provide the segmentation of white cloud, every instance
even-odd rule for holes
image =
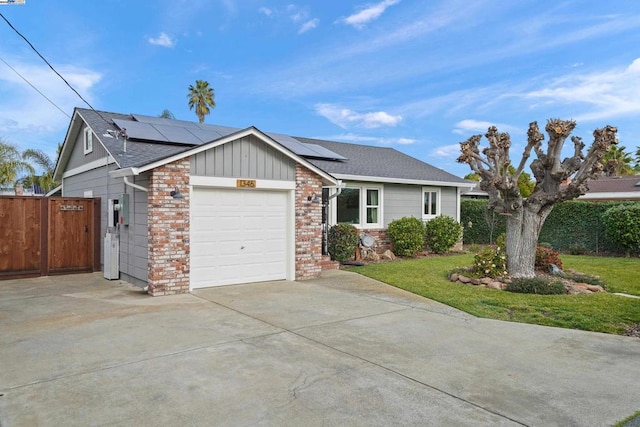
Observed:
[[[170,36],[163,32],[161,32],[156,38],[150,37],[147,39],[150,44],[170,48],[175,46],[176,42],[175,40],[170,37]]]
[[[272,16],[273,12],[270,8],[264,7],[260,7],[258,10],[259,13],[263,14],[268,17]]]
[[[315,18],[308,21],[303,24],[298,31],[298,34],[302,34],[317,27],[319,23],[319,19]]]
[[[380,17],[385,11],[389,7],[398,3],[401,0],[384,0],[384,1],[368,6],[358,12],[337,21],[353,26],[358,29],[362,29],[370,22]]]
[[[0,99],[0,135],[23,148],[40,148],[54,157],[56,144],[61,141],[60,135],[68,126],[70,119],[44,98],[5,65],[0,63],[0,91],[3,95]],[[17,59],[6,58],[7,62],[67,114],[71,116],[74,106],[87,107],[67,85],[45,65],[22,63]],[[94,101],[92,94],[93,89],[102,77],[101,73],[71,65],[53,64],[63,77],[86,99],[93,105]]]
[[[456,123],[453,133],[463,135],[467,135],[471,133],[479,133],[483,134],[487,132],[488,128],[492,126],[496,126],[499,132],[518,132],[519,130],[515,127],[509,125],[503,124],[487,121],[482,121],[470,119],[466,119]]]
[[[547,107],[555,105],[570,107],[581,112],[575,115],[574,119],[581,121],[606,119],[629,115],[640,114],[640,58],[636,58],[628,67],[587,74],[572,74],[556,79],[546,87],[535,90],[522,94],[523,99],[538,101]]]
[[[366,145],[382,145],[386,146],[397,145],[410,145],[415,143],[416,139],[397,137],[398,138],[390,137],[380,137],[357,135],[350,133],[344,134],[323,137],[322,139],[354,143]]]
[[[349,109],[344,108],[331,104],[316,104],[315,109],[318,114],[326,118],[333,123],[341,127],[346,129],[352,126],[367,128],[377,128],[383,126],[396,126],[402,119],[400,115],[394,116],[382,111],[366,113],[359,113]]]
[[[436,157],[449,159],[454,158],[454,159],[458,157],[460,153],[460,144],[453,144],[451,145],[441,146],[431,152],[430,154],[432,157]]]

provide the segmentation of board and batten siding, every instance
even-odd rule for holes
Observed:
[[[83,197],[90,191],[93,197],[101,197],[101,263],[104,259],[103,244],[107,226],[112,226],[113,214],[109,210],[109,199],[116,199],[123,193],[129,194],[129,204],[130,226],[120,226],[120,270],[123,275],[123,279],[136,284],[143,284],[147,282],[148,272],[147,261],[148,257],[147,196],[146,192],[124,185],[123,178],[112,178],[107,172],[118,169],[115,163],[75,175],[63,179],[63,195],[71,197]],[[132,177],[129,180],[146,188],[147,178],[144,174],[140,176]]]
[[[99,139],[94,132],[93,139],[93,151],[84,155],[84,132],[86,125],[82,127],[74,143],[72,152],[67,164],[66,170],[70,170],[84,165],[87,163],[94,161],[99,160],[108,156],[107,152],[103,145],[99,141]]]
[[[225,144],[191,156],[191,176],[202,176],[232,178],[240,178],[295,181],[295,161],[252,135]]]
[[[383,206],[384,218],[384,227],[386,228],[391,221],[399,219],[403,217],[411,217],[422,218],[422,194],[423,186],[416,185],[384,184]],[[439,187],[441,198],[440,206],[441,210],[439,214],[449,216],[458,220],[458,201],[456,187]]]

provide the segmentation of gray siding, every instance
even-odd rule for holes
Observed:
[[[251,135],[191,156],[191,175],[196,176],[281,180],[291,181],[295,180],[295,161]]]
[[[405,185],[385,184],[383,192],[383,203],[384,227],[386,228],[391,221],[404,217],[411,217],[422,218],[422,186],[412,185]]]
[[[404,217],[411,217],[422,218],[422,192],[423,186],[414,185],[384,184],[383,206],[384,212],[384,227],[386,228],[391,221]],[[440,187],[441,203],[440,202],[441,214],[457,219],[457,209],[458,203],[456,189],[455,187]]]
[[[125,186],[124,190],[129,196],[129,212],[130,224],[127,226],[120,226],[120,270],[126,277],[127,281],[138,284],[146,283],[148,278],[148,239],[147,198],[147,193],[129,186]],[[148,178],[147,173],[143,175],[129,178],[129,181],[141,186],[147,188],[148,184]],[[122,182],[122,177],[118,179]]]
[[[441,214],[457,219],[457,206],[456,187],[441,187]]]
[[[84,152],[84,130],[87,126],[83,126],[78,135],[74,143],[72,152],[65,170],[74,169],[87,163],[107,157],[108,153],[100,142],[95,134],[93,136],[93,151],[85,155]]]
[[[82,197],[86,191],[93,190],[93,197],[101,197],[101,263],[104,259],[103,248],[103,239],[108,226],[112,225],[113,216],[109,209],[108,200],[117,198],[124,193],[129,194],[129,202],[130,226],[120,226],[120,268],[123,278],[133,283],[141,284],[147,282],[147,246],[148,242],[147,211],[147,193],[125,185],[122,178],[113,178],[108,175],[108,171],[115,170],[117,166],[113,165],[105,166],[63,179],[63,196]],[[146,188],[147,176],[130,177],[131,181]]]

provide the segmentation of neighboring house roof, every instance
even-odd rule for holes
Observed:
[[[633,175],[635,176],[601,177],[596,180],[592,180],[588,181],[589,191],[584,195],[580,196],[580,200],[640,200],[640,175]]]
[[[467,181],[391,148],[366,146],[290,136],[272,133],[264,133],[253,127],[243,129],[133,114],[121,114],[77,108],[70,124],[55,175],[56,179],[60,179],[73,149],[65,144],[79,134],[83,120],[93,131],[95,135],[111,156],[124,175],[126,170],[144,170],[175,160],[176,156],[189,155],[248,132],[254,134],[284,150],[312,168],[330,175],[330,180],[343,179],[370,181],[415,183],[424,185],[433,184],[449,186],[468,187]],[[122,133],[124,128],[128,136],[125,153]]]
[[[489,198],[489,194],[485,191],[480,189],[480,183],[476,181],[470,180],[466,180],[472,187],[467,190],[462,192],[461,195],[462,197],[473,198]]]

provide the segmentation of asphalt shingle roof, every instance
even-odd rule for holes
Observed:
[[[321,140],[301,137],[292,138],[306,144],[314,144],[343,156],[347,160],[332,160],[301,156],[314,165],[326,172],[333,175],[337,174],[405,180],[429,181],[462,184],[467,184],[463,179],[391,148],[370,146]],[[120,121],[134,121],[138,115],[112,113],[78,108],[77,111],[92,129],[100,141],[114,158],[120,168],[139,167],[149,164],[188,150],[200,144],[174,144],[163,142],[147,142],[129,139],[126,145],[127,149],[125,154],[123,138],[108,137],[108,131],[119,131],[118,127],[113,124],[113,119]],[[175,120],[176,126],[195,126],[202,129],[208,125]],[[222,129],[231,133],[242,129],[216,126],[210,126],[218,132]],[[269,134],[286,142],[287,136],[277,136],[277,134]],[[172,124],[172,119],[165,119],[167,124]]]

